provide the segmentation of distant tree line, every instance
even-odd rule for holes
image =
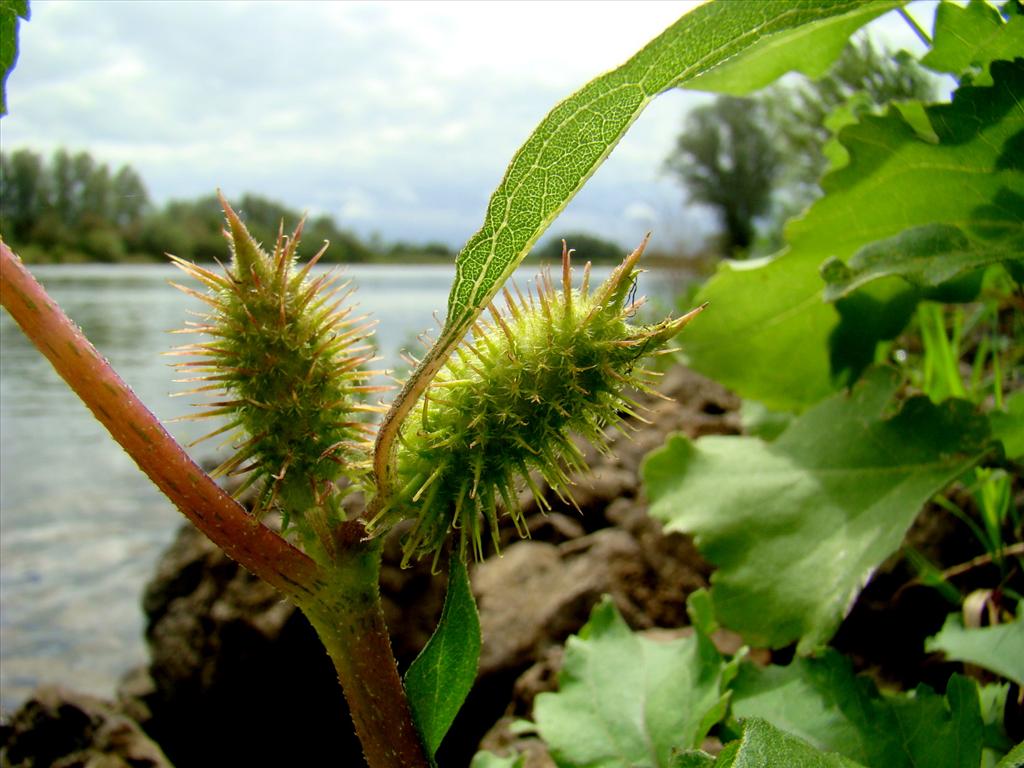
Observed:
[[[618,244],[584,232],[565,233],[548,239],[543,246],[533,250],[528,260],[547,265],[560,265],[562,252],[562,240],[573,252],[573,263],[581,265],[589,261],[596,264],[619,264],[629,251]]]
[[[0,153],[0,231],[11,246],[20,246],[26,261],[46,251],[54,255],[51,260],[85,260],[120,261],[127,257],[130,247],[140,248],[146,216],[152,208],[141,178],[127,165],[113,173],[106,164],[97,164],[88,153],[71,154],[59,149],[47,164],[40,155],[28,150],[20,150],[13,153]]]
[[[215,195],[189,200],[170,201],[160,208],[154,205],[139,174],[127,164],[114,171],[107,164],[96,161],[88,152],[71,153],[59,148],[49,160],[32,150],[24,149],[0,153],[0,235],[28,263],[102,262],[163,262],[167,252],[191,261],[207,262],[226,258],[226,241],[222,235],[223,213]],[[399,263],[454,262],[455,252],[444,243],[384,242],[377,234],[367,243],[339,227],[329,215],[308,218],[303,230],[304,255],[310,256],[325,240],[331,242],[324,261],[348,263],[371,262]],[[275,239],[282,221],[290,228],[301,218],[301,213],[267,198],[251,193],[231,202],[256,238],[269,246]],[[626,252],[616,244],[582,232],[564,235],[580,259],[606,264],[620,261]],[[532,254],[532,259],[555,264],[561,259],[561,237],[552,239]]]
[[[72,153],[60,148],[48,160],[32,150],[22,149],[9,153],[0,151],[0,235],[28,262],[161,262],[167,252],[195,262],[226,258],[226,242],[222,235],[223,215],[215,195],[190,200],[171,201],[160,208],[154,205],[139,174],[127,164],[114,171],[109,165],[97,161],[87,152]],[[302,237],[308,248],[319,248],[325,239],[331,244],[323,259],[334,262],[454,260],[454,253],[442,243],[420,245],[403,242],[373,250],[353,234],[340,229],[330,216],[322,215],[307,219]],[[232,202],[256,238],[269,245],[275,239],[282,219],[289,228],[301,218],[301,213],[260,195],[248,194]]]

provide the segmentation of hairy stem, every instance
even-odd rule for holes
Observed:
[[[6,244],[0,241],[0,301],[28,337],[134,461],[189,520],[234,560],[297,602],[313,594],[321,577],[315,562],[251,516],[190,459],[188,455],[51,298]]]
[[[396,439],[403,422],[421,395],[444,365],[449,355],[458,343],[462,336],[446,329],[410,375],[405,385],[393,401],[378,430],[374,454],[374,470],[377,492],[367,512],[367,518],[372,519],[377,511],[388,501],[392,492]]]
[[[381,555],[381,539],[366,540],[362,523],[354,521],[342,525],[336,532],[335,565],[318,594],[298,604],[316,630],[334,663],[368,764],[373,768],[426,768],[430,765],[413,722],[410,708],[396,665],[382,611],[379,592],[379,575]]]

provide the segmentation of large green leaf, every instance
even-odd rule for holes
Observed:
[[[684,86],[688,89],[710,91],[738,96],[746,95],[763,87],[789,72],[800,72],[815,80],[826,73],[848,43],[850,36],[866,23],[903,4],[903,0],[884,0],[883,2],[865,3],[849,12],[784,34],[766,36],[740,54],[731,58],[708,72],[692,79]]]
[[[949,400],[936,407],[924,397],[911,398],[896,415],[889,414],[900,380],[888,369],[872,369],[850,394],[838,394],[804,413],[771,444],[756,438],[708,436],[693,442],[678,434],[647,458],[642,469],[653,516],[665,522],[667,529],[694,532],[699,549],[719,568],[712,578],[712,594],[719,619],[754,645],[780,647],[798,639],[800,653],[808,652],[829,640],[857,594],[878,564],[899,547],[904,534],[925,501],[986,454],[988,425],[965,400]]]
[[[695,752],[683,753],[676,758],[671,768],[796,768],[866,768],[860,764],[834,753],[824,753],[798,737],[777,728],[765,719],[753,717],[742,721],[742,731],[740,739],[725,746],[716,760],[703,753]]]
[[[868,677],[854,675],[850,661],[830,649],[821,659],[796,659],[790,666],[761,668],[745,663],[733,684],[733,712],[738,718],[763,717],[779,729],[802,738],[819,750],[839,753],[870,768],[978,768],[983,746],[983,721],[976,683],[954,674],[948,685],[945,698],[922,686],[912,693],[882,695]]]
[[[407,670],[404,681],[415,723],[430,754],[435,753],[475,681],[481,644],[479,620],[465,565],[459,557],[452,557],[448,591],[439,624],[428,643]]]
[[[975,664],[998,674],[1020,685],[1024,685],[1024,611],[1014,622],[981,628],[965,628],[960,614],[951,614],[938,634],[926,641],[926,651],[942,651],[948,659]]]
[[[517,152],[488,205],[483,227],[470,239],[456,260],[456,277],[450,292],[444,338],[457,340],[517,266],[541,234],[598,167],[643,109],[661,92],[682,85],[724,61],[768,40],[779,50],[813,26],[850,15],[847,32],[870,19],[859,0],[803,0],[799,2],[764,1],[739,3],[717,0],[686,14],[619,68],[595,79],[554,108]]]
[[[587,625],[567,645],[557,693],[542,693],[535,699],[534,716],[539,731],[559,766],[649,766],[668,766],[673,750],[698,747],[710,728],[724,716],[728,699],[723,689],[734,668],[726,665],[707,636],[698,630],[693,636],[668,642],[657,642],[638,636],[630,630],[609,598],[605,598],[593,611]]]
[[[835,309],[823,301],[823,286],[818,267],[830,257],[844,262],[865,245],[896,236],[909,228],[936,225],[963,227],[980,237],[985,212],[1024,195],[1024,176],[1018,144],[1024,134],[1024,61],[993,63],[994,86],[958,88],[952,103],[927,107],[926,112],[939,142],[927,141],[893,108],[885,116],[868,116],[842,130],[838,138],[850,155],[849,163],[823,178],[824,194],[803,217],[790,222],[786,232],[789,247],[773,260],[748,263],[725,262],[696,299],[711,302],[711,308],[688,331],[681,343],[691,365],[745,396],[777,409],[801,409],[829,394],[838,384],[830,368],[829,340],[839,318]]]
[[[920,60],[923,65],[937,71],[958,76],[977,73],[975,84],[988,84],[992,81],[987,70],[992,60],[1011,59],[1024,53],[1024,17],[1015,15],[1006,22],[994,7],[981,0],[972,0],[965,8],[950,2],[941,3],[936,11],[932,49]]]

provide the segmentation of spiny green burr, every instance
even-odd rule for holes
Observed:
[[[366,341],[373,330],[364,317],[353,317],[349,286],[330,273],[313,276],[311,271],[326,249],[326,245],[300,269],[296,265],[302,222],[289,238],[280,232],[271,255],[263,250],[222,196],[232,260],[222,274],[172,256],[174,263],[209,289],[205,293],[178,285],[180,289],[206,303],[208,312],[179,332],[205,334],[211,340],[180,347],[174,354],[198,358],[177,365],[190,376],[179,381],[198,383],[188,394],[214,395],[202,412],[190,418],[219,418],[226,422],[200,440],[224,434],[234,443],[235,452],[214,474],[248,475],[238,492],[258,483],[257,514],[276,507],[283,512],[285,527],[295,524],[304,543],[318,542],[329,547],[331,527],[343,518],[340,503],[345,488],[365,474],[373,429],[362,414],[377,409],[359,402],[364,394],[381,388],[365,384],[374,372],[364,369],[375,353]]]
[[[402,427],[397,457],[395,494],[370,523],[370,530],[385,529],[403,519],[414,520],[404,542],[405,562],[427,555],[438,556],[450,534],[457,531],[459,556],[483,557],[483,529],[488,527],[493,545],[498,548],[498,514],[508,514],[521,535],[528,535],[517,500],[517,485],[527,485],[543,509],[547,502],[530,473],[538,475],[560,497],[571,502],[570,471],[584,469],[584,458],[572,435],[579,435],[602,449],[605,445],[604,429],[638,408],[626,393],[632,389],[649,390],[652,373],[639,367],[641,359],[656,352],[701,310],[645,327],[628,323],[639,304],[629,300],[646,239],[595,292],[590,292],[588,263],[580,290],[571,287],[570,251],[563,247],[561,288],[555,288],[549,275],[543,275],[532,292],[514,297],[505,289],[506,311],[490,307],[490,320],[475,326],[473,338],[460,344]]]

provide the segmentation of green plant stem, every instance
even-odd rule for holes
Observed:
[[[378,429],[374,452],[374,473],[377,493],[368,506],[367,519],[371,519],[390,499],[392,491],[392,478],[394,470],[394,458],[398,433],[405,418],[415,405],[419,397],[444,365],[449,355],[461,337],[446,329],[410,375],[405,384],[391,404]]]
[[[313,598],[298,604],[316,630],[334,664],[368,763],[373,768],[429,768],[430,764],[413,721],[405,691],[398,673],[381,607],[379,592],[379,575],[381,555],[381,539],[367,540],[361,521],[351,521],[336,530],[335,565]]]
[[[314,561],[247,513],[231,496],[221,489],[187,454],[40,285],[6,244],[0,241],[0,302],[60,375],[135,462],[187,518],[230,557],[297,602],[310,596],[319,578],[319,569]]]

